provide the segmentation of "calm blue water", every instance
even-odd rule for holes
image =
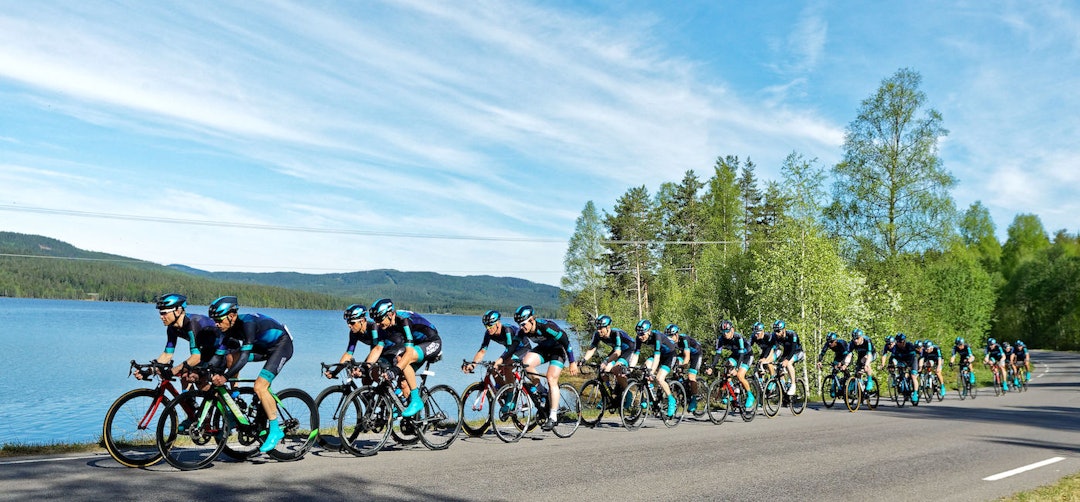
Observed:
[[[145,362],[160,355],[165,343],[165,330],[151,304],[0,298],[0,443],[32,443],[98,441],[106,410],[116,397],[132,388],[149,385],[127,376],[130,359]],[[319,362],[337,363],[347,344],[348,331],[339,311],[272,309],[242,309],[242,312],[261,312],[287,325],[294,337],[295,353],[273,385],[275,389],[299,387],[313,396],[333,382],[321,377]],[[482,340],[483,329],[478,316],[426,315],[437,327],[444,342],[443,360],[432,367],[436,374],[428,383],[447,383],[460,391],[477,377],[462,374],[459,369],[461,359],[471,359]],[[260,361],[246,366],[241,376],[254,377],[262,366]],[[178,347],[176,358],[182,360],[188,356],[186,347]],[[206,306],[191,306],[191,312],[202,313]]]

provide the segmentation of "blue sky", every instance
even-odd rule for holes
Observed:
[[[841,157],[844,128],[884,78],[905,67],[920,71],[929,105],[941,112],[950,135],[940,144],[943,163],[960,181],[953,193],[960,209],[979,199],[989,208],[1002,238],[1016,213],[1037,213],[1048,230],[1077,231],[1080,202],[1080,7],[1071,2],[735,2],[405,1],[377,2],[37,2],[0,2],[0,230],[47,235],[87,249],[212,270],[340,272],[381,268],[519,277],[557,285],[573,222],[589,199],[606,211],[628,187],[645,184],[650,191],[692,169],[707,179],[717,157],[731,154],[754,160],[761,180],[778,179],[780,162],[794,150],[829,167]]]

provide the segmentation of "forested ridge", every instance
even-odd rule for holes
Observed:
[[[521,304],[532,303],[545,315],[559,316],[559,291],[556,287],[534,283],[522,279],[485,276],[460,277],[437,274],[383,270],[337,274],[207,272],[177,265],[165,266],[120,256],[82,250],[54,238],[0,231],[0,296],[111,301],[150,302],[164,292],[179,292],[188,296],[191,304],[204,305],[221,295],[236,294],[245,306],[316,309],[339,309],[353,302],[368,303],[379,297],[391,297],[402,308],[431,313],[477,314],[493,308],[511,311]]]

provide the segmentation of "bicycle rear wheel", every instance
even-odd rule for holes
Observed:
[[[631,431],[639,429],[644,421],[647,409],[650,405],[645,387],[641,381],[630,381],[624,391],[620,401],[620,416],[623,426]]]
[[[417,425],[420,441],[428,448],[432,450],[443,450],[453,443],[462,429],[462,405],[459,397],[453,389],[446,385],[438,385],[430,389],[424,389],[422,393],[424,405],[420,418]]]
[[[488,391],[486,385],[481,381],[471,383],[466,387],[461,396],[462,402],[463,414],[461,423],[463,432],[470,437],[480,437],[487,431],[490,425],[490,405],[494,394]]]
[[[355,390],[347,396],[338,424],[338,436],[346,450],[355,455],[363,457],[374,455],[383,447],[389,438],[392,426],[392,405],[386,396],[381,395],[375,388],[365,386]]]
[[[669,381],[668,383],[671,394],[675,399],[676,403],[675,412],[670,416],[666,414],[667,408],[667,403],[662,401],[663,405],[661,408],[665,411],[661,415],[662,422],[669,428],[677,426],[682,420],[686,412],[687,400],[685,389],[681,383],[677,381]]]
[[[596,426],[602,418],[608,406],[605,389],[602,382],[598,379],[592,379],[583,383],[579,393],[581,408],[581,421],[583,425],[591,428]]]
[[[269,456],[280,461],[293,461],[302,458],[312,447],[318,439],[319,424],[319,415],[313,399],[307,392],[296,388],[289,388],[277,393],[277,408],[278,422],[283,430],[284,436],[275,447],[267,452]]]
[[[155,440],[155,430],[159,417],[167,404],[164,394],[157,389],[139,388],[125,393],[114,401],[107,412],[103,425],[102,438],[107,451],[117,462],[129,467],[145,467],[161,461],[162,457]],[[175,435],[175,427],[167,427],[166,430]],[[175,437],[169,437],[166,441],[171,442]]]
[[[229,413],[225,420],[226,424],[234,426],[225,432],[225,444],[222,453],[233,459],[241,461],[245,460],[256,454],[262,442],[262,437],[258,435],[258,431],[266,430],[266,417],[252,387],[244,387],[234,390],[238,393],[238,397],[234,399],[250,425],[245,426],[237,424],[235,418]]]
[[[193,390],[183,393],[168,404],[157,424],[156,431],[156,441],[161,454],[170,465],[182,470],[192,470],[206,467],[215,460],[225,446],[225,424],[220,410],[224,408],[214,392]]]
[[[578,392],[572,385],[562,383],[559,387],[559,403],[554,426],[552,432],[557,436],[561,438],[567,438],[573,435],[581,424],[582,407]]]
[[[808,398],[808,386],[805,380],[799,378],[793,384],[796,390],[794,395],[789,396],[789,405],[793,415],[797,416],[801,414],[805,409]]]
[[[327,450],[344,451],[342,440],[338,435],[338,422],[347,403],[346,399],[354,388],[341,385],[336,385],[325,388],[315,399],[315,406],[319,414],[320,424],[318,439],[318,444]]]
[[[706,406],[707,413],[711,422],[715,424],[719,424],[723,423],[727,416],[731,405],[731,396],[727,389],[726,380],[722,378],[713,381],[709,388]]]
[[[757,384],[756,380],[751,379],[747,381],[750,385],[750,389],[749,393],[745,392],[741,393],[738,399],[741,411],[740,412],[741,417],[744,422],[748,422],[753,420],[757,413],[757,409],[760,404],[759,398],[761,395],[761,390]],[[746,404],[751,394],[755,397],[755,400],[753,406],[747,406]]]
[[[536,424],[536,411],[528,394],[519,385],[505,385],[496,392],[495,397],[490,409],[491,429],[500,440],[508,443],[517,442],[524,434],[531,424]]]
[[[873,375],[869,375],[867,378],[867,384],[874,390],[866,390],[864,386],[863,395],[867,405],[870,410],[875,410],[879,404],[880,398],[880,388],[879,383]]]

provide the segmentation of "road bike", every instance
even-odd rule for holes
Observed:
[[[255,379],[235,379],[222,386],[213,385],[207,390],[188,390],[169,402],[158,422],[155,436],[159,450],[169,464],[181,470],[199,469],[208,466],[223,452],[233,459],[242,460],[255,455],[268,434],[269,419],[252,387],[233,388],[236,384],[253,383]],[[302,389],[290,388],[278,392],[268,389],[277,409],[277,418],[284,435],[275,448],[266,452],[270,457],[280,461],[293,461],[302,458],[318,440],[319,424],[318,410],[312,398]],[[209,379],[209,370],[197,369],[202,379]]]
[[[592,368],[596,376],[584,382],[578,391],[581,403],[581,424],[591,428],[596,426],[606,413],[616,415],[619,411],[618,401],[622,392],[617,383],[617,377],[615,373],[602,371],[603,366],[607,363],[600,362],[586,364],[583,368]]]
[[[837,397],[848,399],[845,385],[850,375],[846,368],[840,369],[841,363],[834,361],[831,365],[831,373],[823,379],[821,389],[821,397],[823,405],[827,408],[832,408],[836,401]]]
[[[845,403],[850,412],[858,411],[862,403],[866,404],[868,409],[873,410],[877,408],[880,400],[880,386],[872,374],[867,374],[864,367],[859,366],[854,375],[850,376],[845,384]]]
[[[983,362],[990,370],[993,377],[993,389],[996,397],[1005,394],[1006,389],[1004,388],[1000,368],[996,363],[987,363]]]
[[[923,365],[920,375],[920,395],[923,401],[927,404],[932,403],[935,397],[940,401],[944,399],[943,394],[942,383],[938,378],[933,363],[926,361]]]
[[[160,412],[169,400],[178,396],[180,392],[173,384],[173,376],[171,372],[171,364],[152,361],[147,364],[139,364],[131,360],[128,376],[138,373],[146,382],[156,377],[159,382],[155,387],[133,389],[121,395],[110,406],[104,419],[102,435],[104,445],[109,453],[117,462],[129,467],[145,467],[159,462],[162,458],[155,439],[155,428]]]
[[[1015,367],[1010,365],[1008,371],[1008,381],[1012,387],[1010,388],[1016,392],[1023,392],[1027,390],[1027,380],[1022,374],[1023,372],[1018,373]]]
[[[520,360],[514,360],[510,363],[513,380],[502,386],[496,393],[490,410],[491,428],[503,442],[517,442],[527,432],[539,425],[544,425],[550,420],[548,391],[542,388],[542,384],[535,386],[531,383],[531,377],[543,379],[544,375],[528,371]],[[558,387],[559,397],[559,407],[555,415],[555,422],[551,424],[551,431],[560,438],[567,438],[573,435],[581,424],[581,403],[577,389],[569,384],[562,384]]]
[[[723,372],[720,377],[713,381],[709,386],[707,404],[707,412],[711,421],[715,424],[722,424],[729,413],[737,413],[744,422],[752,421],[756,413],[756,405],[751,408],[746,408],[747,393],[735,374],[734,367],[730,362],[725,362],[719,369]],[[754,390],[755,395],[761,395],[760,389]],[[753,387],[753,382],[748,381]]]
[[[469,384],[463,391],[461,396],[463,411],[462,429],[469,437],[480,437],[487,431],[490,425],[490,405],[494,400],[495,394],[500,386],[498,382],[499,371],[494,362],[483,361],[476,363],[463,360],[462,369],[466,368],[470,363],[485,368],[484,374],[479,381]]]
[[[413,436],[427,448],[433,450],[443,450],[453,443],[462,429],[462,404],[457,392],[448,385],[437,385],[428,389],[427,378],[434,375],[429,365],[439,360],[427,361],[424,371],[417,372],[419,393],[424,407],[412,417],[400,416],[408,405],[408,400],[397,392],[402,378],[393,378],[388,368],[376,363],[362,363],[361,370],[373,384],[355,389],[346,399],[347,403],[338,422],[338,433],[347,451],[357,456],[368,456],[379,453],[393,433],[398,441],[408,444]]]
[[[902,361],[895,361],[895,365],[891,365],[892,372],[890,377],[890,381],[894,389],[894,401],[901,409],[908,401],[914,406],[918,406],[920,400],[915,398],[916,389],[913,381],[914,376],[909,373],[907,364]]]
[[[677,364],[668,376],[668,380],[680,382],[687,397],[687,407],[686,412],[694,416],[695,419],[700,419],[706,415],[706,407],[708,382],[704,381],[701,374],[698,374],[696,381],[691,381],[685,367]],[[695,383],[697,389],[696,393],[691,390]]]
[[[321,374],[329,373],[331,378],[341,378],[341,383],[324,388],[315,398],[315,403],[320,419],[318,442],[320,446],[329,450],[345,451],[342,440],[338,435],[338,422],[349,402],[346,398],[358,387],[354,373],[362,364],[353,359],[343,363],[329,364],[321,363]]]
[[[969,397],[975,400],[978,391],[970,365],[967,361],[960,362],[960,369],[958,373],[957,391],[960,399],[963,400]],[[953,368],[953,363],[950,363],[950,368]]]
[[[776,363],[773,375],[766,382],[766,386],[774,386],[781,392],[781,406],[788,406],[793,415],[797,416],[805,410],[807,400],[808,386],[805,380],[801,378],[797,378],[794,383],[790,381],[786,371],[780,363]],[[788,392],[793,384],[795,388],[795,392],[790,394]]]
[[[758,396],[758,402],[764,414],[769,418],[776,416],[783,403],[784,391],[778,382],[771,381],[774,374],[769,372],[763,363],[757,363],[755,372],[748,378],[753,388],[762,389]]]
[[[667,382],[671,395],[675,398],[676,406],[673,414],[668,414],[668,399],[663,393],[650,369],[644,366],[639,366],[631,370],[627,380],[627,386],[620,399],[619,411],[623,426],[629,430],[638,430],[643,424],[646,417],[651,414],[657,417],[669,428],[677,426],[681,421],[685,413],[687,401],[685,390],[680,382],[675,381]]]

